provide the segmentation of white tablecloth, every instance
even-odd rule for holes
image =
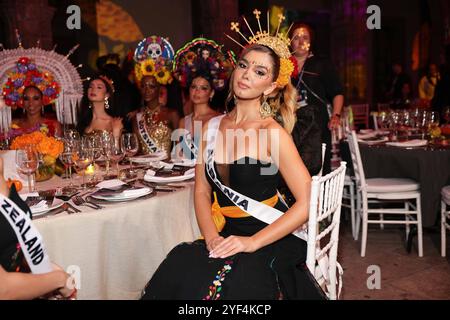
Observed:
[[[51,260],[66,269],[70,266],[80,267],[81,274],[81,287],[78,293],[78,299],[138,299],[144,286],[171,249],[181,242],[194,240],[198,238],[200,233],[195,218],[193,198],[193,183],[189,183],[184,189],[170,193],[160,193],[153,198],[105,206],[103,210],[89,210],[70,215],[63,213],[50,217],[35,220],[35,224],[42,235]]]

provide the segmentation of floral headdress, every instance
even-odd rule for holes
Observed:
[[[224,88],[227,81],[230,77],[235,65],[235,57],[233,51],[222,52],[222,46],[218,45],[215,41],[204,38],[196,38],[186,44],[175,53],[174,75],[180,83],[182,87],[187,87],[189,81],[197,74],[205,74],[210,75],[215,90],[220,90]]]
[[[139,84],[143,76],[154,76],[159,84],[165,85],[171,83],[173,79],[171,72],[173,64],[174,54],[173,48],[166,38],[158,36],[151,36],[142,40],[138,45],[134,53],[135,69],[135,78]]]
[[[290,40],[288,36],[289,30],[285,33],[279,32],[280,26],[285,17],[281,14],[278,15],[278,26],[275,34],[271,36],[270,29],[270,22],[269,12],[267,12],[267,31],[262,29],[260,19],[261,12],[257,8],[253,12],[258,22],[259,30],[255,33],[250,27],[245,17],[242,18],[252,35],[248,38],[241,33],[238,22],[231,22],[231,30],[237,32],[246,41],[247,45],[258,44],[266,46],[272,49],[280,58],[280,68],[278,77],[276,80],[277,85],[282,88],[289,83],[291,75],[294,70],[294,65],[290,59],[291,55],[289,48]],[[227,34],[226,36],[243,48],[246,48],[236,40]]]
[[[115,91],[114,84],[113,80],[112,80],[106,76],[104,75],[100,75],[99,78],[106,82],[109,86],[112,92],[114,93]]]
[[[47,105],[54,102],[58,98],[61,88],[58,82],[55,81],[53,75],[47,70],[41,69],[35,64],[33,60],[27,57],[22,57],[16,62],[16,66],[7,74],[8,78],[2,87],[2,93],[4,97],[5,104],[13,108],[19,107],[23,107],[23,92],[26,87],[31,86],[37,87],[43,93],[43,104]]]

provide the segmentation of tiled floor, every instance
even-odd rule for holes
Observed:
[[[424,256],[420,259],[417,254],[417,236],[415,239],[412,251],[409,255],[406,250],[404,228],[397,226],[385,226],[385,230],[381,230],[376,226],[369,227],[366,255],[363,259],[360,255],[360,240],[354,241],[351,234],[351,227],[344,221],[341,225],[341,232],[339,246],[339,261],[344,268],[343,285],[341,300],[365,300],[369,299],[404,300],[431,299],[450,300],[450,231],[447,237],[447,257],[443,258],[440,254],[440,230],[433,228],[424,230]],[[368,282],[373,288],[376,284],[375,280],[375,270],[378,265],[381,277],[380,289],[368,289]]]

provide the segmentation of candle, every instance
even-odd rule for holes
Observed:
[[[95,168],[93,164],[91,164],[86,168],[85,173],[88,175],[94,175],[95,171]]]

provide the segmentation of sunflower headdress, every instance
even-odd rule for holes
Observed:
[[[242,33],[238,22],[231,22],[231,30],[236,32],[245,40],[247,45],[258,44],[266,46],[272,49],[280,58],[280,69],[278,77],[276,80],[278,87],[284,87],[289,83],[291,75],[294,70],[294,65],[290,59],[291,53],[289,49],[290,41],[289,37],[287,36],[291,27],[284,33],[279,31],[281,24],[285,18],[282,14],[278,14],[278,26],[275,34],[271,35],[270,28],[270,22],[269,12],[267,12],[267,30],[262,30],[260,18],[261,12],[256,8],[253,13],[258,23],[259,31],[254,32],[244,16],[243,19],[247,27],[251,34],[248,38]],[[235,39],[228,35],[225,35],[244,49],[246,47]]]
[[[173,48],[166,38],[158,36],[151,36],[142,40],[138,45],[134,54],[135,67],[134,69],[136,78],[138,85],[144,76],[154,76],[159,84],[165,85],[169,84],[173,81],[172,72],[174,53]]]
[[[235,65],[235,56],[232,51],[222,52],[222,46],[212,40],[204,38],[196,38],[187,43],[175,53],[174,74],[175,78],[179,81],[182,87],[187,87],[190,80],[197,74],[206,74],[210,75],[213,83],[213,86],[216,91],[221,90],[224,88],[232,72]]]

